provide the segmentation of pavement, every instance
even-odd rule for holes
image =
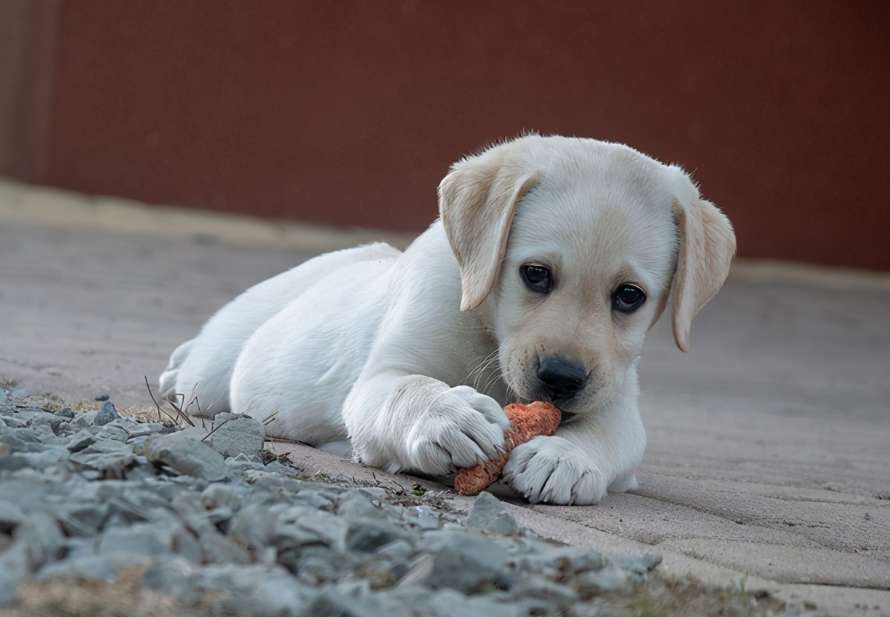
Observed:
[[[890,615],[890,275],[828,270],[780,264],[739,262],[725,288],[694,323],[691,353],[676,351],[665,320],[651,332],[641,367],[642,407],[650,445],[639,475],[640,489],[591,507],[530,506],[514,499],[511,508],[522,523],[549,537],[618,553],[660,552],[665,573],[695,576],[714,584],[767,590],[792,603],[812,602],[831,614]],[[376,235],[365,230],[338,230],[160,208],[109,198],[99,199],[0,180],[0,378],[14,379],[36,392],[50,391],[73,403],[108,393],[120,407],[138,410],[151,407],[143,376],[153,384],[171,349],[192,336],[210,314],[244,288],[324,250],[350,245]],[[414,478],[389,476],[304,446],[274,443],[308,469],[403,483]],[[390,235],[389,240],[402,245],[409,238]]]

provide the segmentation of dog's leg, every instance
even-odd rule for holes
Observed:
[[[491,458],[504,446],[504,430],[510,425],[500,403],[468,386],[451,387],[443,382],[426,376],[387,373],[356,382],[344,406],[344,418],[353,447],[353,458],[368,465],[382,467],[388,471],[413,470],[434,475],[448,473],[456,468],[472,466]]]
[[[555,436],[537,438],[517,447],[513,452],[504,471],[505,480],[530,501],[557,504],[596,504],[605,496],[609,487],[629,489],[634,470],[642,458],[646,443],[645,431],[634,399],[624,404],[616,405],[598,414],[580,418],[569,425],[560,428]]]

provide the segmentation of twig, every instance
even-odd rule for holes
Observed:
[[[157,410],[158,416],[158,423],[162,422],[161,409],[159,404],[152,390],[146,375],[144,377],[145,383],[149,394]]]
[[[200,441],[204,441],[208,438],[223,426],[228,423],[231,419],[227,419],[219,424],[219,425],[213,427]]]

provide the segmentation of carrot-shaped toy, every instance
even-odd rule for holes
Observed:
[[[559,426],[561,417],[559,409],[547,402],[536,401],[528,404],[510,404],[505,407],[505,412],[512,426],[505,434],[505,453],[476,466],[460,470],[455,476],[454,487],[459,494],[471,496],[480,493],[499,478],[514,448],[538,436],[554,434]]]

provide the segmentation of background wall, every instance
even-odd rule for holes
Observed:
[[[159,202],[331,223],[420,230],[436,216],[435,187],[452,160],[493,140],[528,129],[621,141],[693,171],[706,196],[725,209],[737,227],[741,254],[890,270],[887,143],[890,135],[890,2],[802,1],[635,3],[488,1],[158,0],[143,2],[5,0],[0,6],[0,146],[0,173],[74,189]]]

